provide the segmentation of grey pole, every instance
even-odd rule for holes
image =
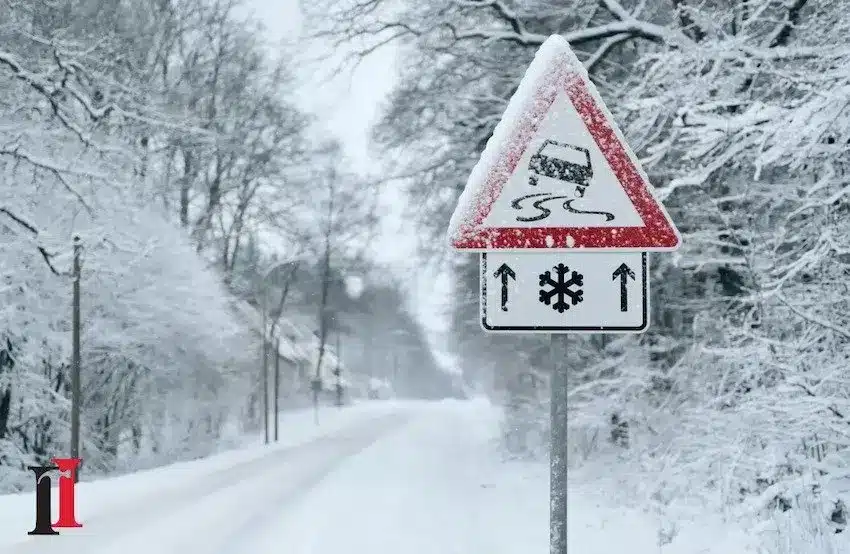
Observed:
[[[555,354],[555,338],[552,334],[550,342],[550,351],[552,358],[552,376],[550,382],[550,554],[567,554],[567,391],[566,367],[563,366],[562,358]]]
[[[81,369],[80,336],[81,325],[80,316],[80,287],[81,265],[80,257],[81,251],[80,236],[73,236],[73,286],[72,313],[72,333],[71,404],[71,433],[70,442],[71,458],[79,458],[80,430],[80,398],[81,394],[80,377]],[[79,477],[79,468],[74,473],[75,482]]]
[[[337,358],[335,371],[336,379],[336,403],[337,407],[342,407],[342,392],[341,369],[341,350],[340,333],[336,333],[336,358]]]
[[[267,312],[265,288],[263,288],[262,299],[262,372],[263,396],[263,410],[264,440],[265,444],[269,444],[269,385],[268,381],[267,352],[268,347],[267,340]]]
[[[274,371],[273,403],[274,417],[274,441],[278,443],[279,417],[279,392],[280,370],[280,338],[278,337],[275,344]]]
[[[267,293],[266,282],[272,272],[278,270],[283,264],[290,263],[294,260],[287,260],[275,264],[260,276],[259,284],[261,291],[262,327],[262,362],[263,404],[263,410],[264,414],[263,419],[264,425],[265,443],[269,444],[269,384],[268,351],[270,348],[268,328],[268,320]],[[279,347],[275,356],[275,368],[276,373],[275,378],[275,440],[277,440],[277,428],[278,422],[277,407],[278,381],[279,383],[278,366]]]

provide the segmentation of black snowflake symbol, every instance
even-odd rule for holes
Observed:
[[[570,271],[568,267],[561,263],[553,268],[557,274],[557,281],[553,279],[550,271],[547,271],[539,276],[539,285],[542,287],[551,287],[548,289],[542,289],[539,293],[539,301],[547,305],[551,304],[553,309],[561,313],[569,309],[570,305],[566,301],[568,296],[573,306],[583,301],[583,292],[580,287],[583,285],[583,275],[573,270],[570,278],[566,280],[566,274]],[[552,297],[557,297],[556,303],[552,304]],[[576,290],[569,288],[574,286]]]

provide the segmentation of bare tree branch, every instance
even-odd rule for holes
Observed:
[[[47,160],[38,158],[31,154],[18,148],[10,150],[6,149],[0,149],[0,155],[7,155],[25,161],[34,167],[44,170],[52,174],[63,186],[66,190],[74,196],[90,215],[94,213],[92,208],[78,191],[69,183],[65,177],[66,174],[89,178],[105,178],[104,176],[95,174],[88,172],[81,172],[69,167],[59,167]]]
[[[18,216],[5,207],[0,206],[0,213],[4,214],[29,232],[34,236],[37,237],[39,233],[36,227],[19,216]],[[42,246],[37,244],[36,248],[39,253],[50,270],[54,275],[61,276],[66,276],[70,273],[58,271],[51,261],[52,255]]]

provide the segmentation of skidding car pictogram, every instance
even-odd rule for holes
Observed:
[[[586,215],[602,215],[606,221],[613,221],[615,217],[612,212],[580,209],[573,206],[573,202],[580,202],[593,177],[593,171],[589,149],[549,139],[546,139],[529,160],[528,182],[530,186],[538,186],[540,175],[562,182],[575,184],[575,198],[548,192],[530,194],[514,199],[511,204],[512,209],[524,211],[523,201],[535,198],[531,206],[538,211],[530,216],[520,214],[515,220],[523,222],[540,221],[551,215],[551,210],[543,204],[556,200],[562,201],[563,209],[571,213]]]
[[[577,196],[583,198],[585,189],[590,185],[590,180],[593,176],[593,171],[591,163],[590,152],[585,148],[546,139],[529,161],[529,185],[536,186],[541,175],[550,178],[575,183]]]

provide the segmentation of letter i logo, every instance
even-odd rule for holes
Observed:
[[[78,528],[83,526],[76,521],[75,510],[75,477],[77,469],[82,461],[78,458],[53,458],[52,461],[56,466],[29,466],[28,469],[34,472],[36,479],[36,516],[35,525],[32,531],[28,532],[29,535],[59,535],[55,528]],[[59,520],[55,523],[51,522],[52,501],[51,494],[51,479],[49,473],[53,471],[59,471]]]

